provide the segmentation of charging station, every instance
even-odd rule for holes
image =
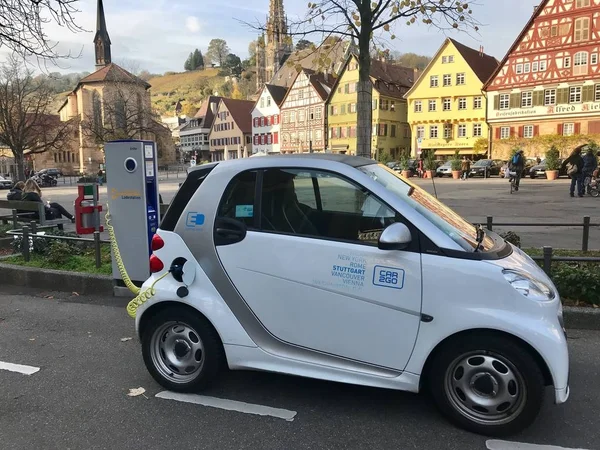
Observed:
[[[149,259],[151,252],[151,240],[159,226],[160,214],[157,163],[157,147],[155,142],[135,140],[120,140],[106,143],[104,148],[107,179],[107,200],[111,221],[119,248],[122,261],[133,283],[139,286],[150,276]],[[124,286],[118,266],[118,262],[113,252],[112,257],[113,279],[116,287]]]

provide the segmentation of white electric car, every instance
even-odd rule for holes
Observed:
[[[493,233],[471,224],[418,187],[399,177],[394,171],[369,159],[331,154],[307,154],[244,159],[203,165],[192,169],[173,200],[152,243],[151,275],[142,288],[149,288],[157,279],[154,296],[137,310],[136,325],[147,369],[162,386],[175,391],[196,391],[206,386],[224,368],[268,371],[369,386],[417,392],[429,388],[440,410],[453,422],[469,430],[490,435],[511,434],[529,425],[539,412],[547,386],[553,386],[553,400],[558,405],[568,399],[569,360],[560,298],[551,280],[528,256]]]

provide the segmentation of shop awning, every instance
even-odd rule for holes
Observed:
[[[455,150],[449,149],[446,149],[442,150],[436,150],[435,153],[436,156],[440,156],[453,155],[456,153],[456,148]],[[473,149],[458,149],[459,155],[469,155],[473,154]]]

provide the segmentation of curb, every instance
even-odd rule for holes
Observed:
[[[0,284],[4,284],[25,287],[41,288],[53,291],[70,292],[75,292],[82,294],[106,295],[112,297],[113,293],[113,279],[109,276],[80,273],[38,268],[18,266],[0,263]]]
[[[565,328],[570,329],[600,330],[600,308],[582,307],[577,307],[565,306],[563,309]]]

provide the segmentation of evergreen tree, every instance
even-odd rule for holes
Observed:
[[[203,69],[204,67],[204,62],[202,54],[197,48],[194,52],[193,57],[193,63],[194,61],[193,68],[194,70]]]
[[[192,64],[193,62],[193,55],[191,52],[184,64],[184,69],[187,71],[193,70]]]

